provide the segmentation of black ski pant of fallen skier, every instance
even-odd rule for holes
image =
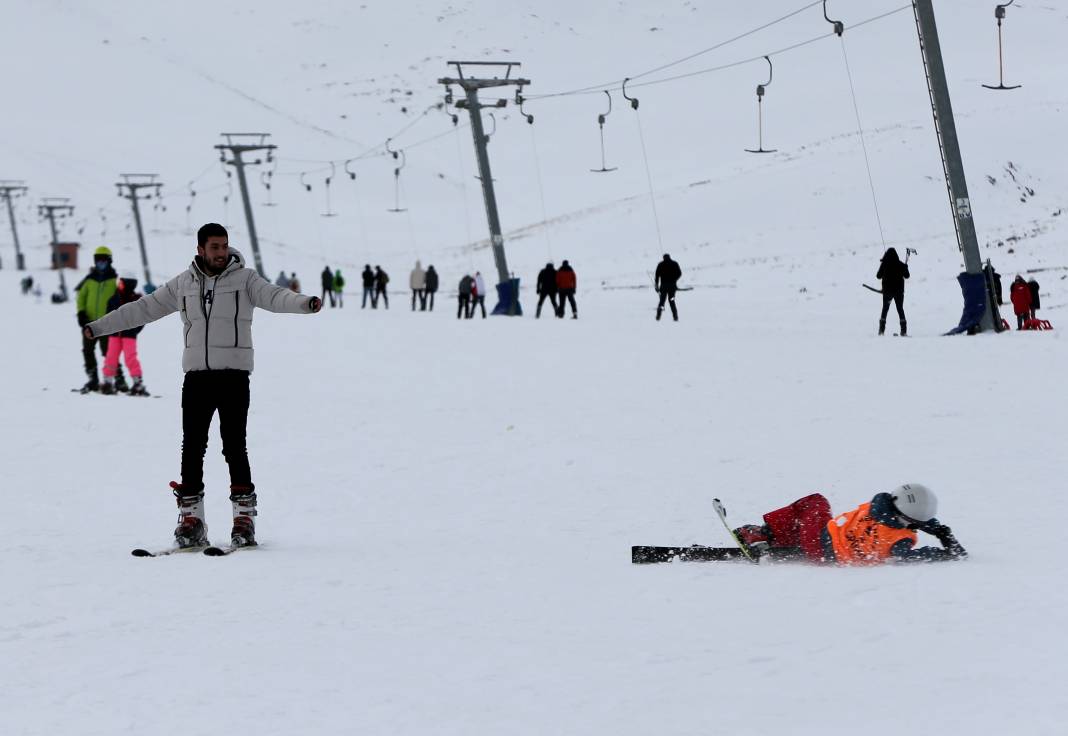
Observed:
[[[555,292],[542,292],[539,297],[536,309],[536,318],[540,318],[540,315],[544,301],[548,298],[552,306],[554,315],[558,312],[559,308],[557,302]]]
[[[660,319],[665,306],[665,301],[669,304],[674,321],[678,321],[678,313],[675,299],[677,288],[673,286],[661,286],[659,293],[659,301],[656,316],[656,320]]]
[[[181,482],[184,490],[192,494],[203,490],[203,464],[208,441],[208,433],[213,415],[218,412],[223,455],[229,467],[231,484],[253,488],[246,446],[246,428],[250,397],[249,388],[249,371],[225,369],[186,372],[182,392],[182,414],[183,436],[181,459]]]
[[[457,318],[470,318],[470,296],[465,294],[458,295],[458,307]]]
[[[575,291],[574,289],[561,289],[559,292],[559,305],[557,315],[561,318],[565,317],[567,303],[569,302],[570,304],[573,316],[577,316],[577,311],[575,299],[574,297]]]

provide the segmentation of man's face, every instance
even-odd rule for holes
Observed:
[[[223,270],[227,264],[229,259],[228,238],[221,236],[210,236],[203,246],[198,246],[198,254],[202,257],[209,268],[214,271],[218,272]]]

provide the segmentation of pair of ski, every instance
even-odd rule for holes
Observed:
[[[177,554],[187,554],[200,552],[206,556],[215,557],[226,556],[238,551],[255,548],[258,544],[242,544],[244,545],[214,546],[210,545],[189,547],[180,547],[174,546],[156,551],[140,548],[132,549],[131,554],[136,557],[159,557]]]
[[[642,564],[679,561],[735,561],[742,560],[756,564],[758,560],[737,537],[726,518],[726,510],[719,498],[713,500],[714,510],[735,543],[736,547],[711,547],[699,545],[667,547],[661,546],[632,546],[632,564]]]

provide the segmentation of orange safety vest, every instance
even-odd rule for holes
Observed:
[[[861,505],[855,510],[841,514],[831,519],[827,525],[837,562],[846,565],[858,565],[879,564],[891,556],[891,547],[902,540],[910,540],[914,546],[918,540],[916,532],[905,528],[899,529],[879,523],[870,516],[870,502]]]

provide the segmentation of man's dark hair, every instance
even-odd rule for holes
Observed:
[[[207,223],[198,230],[197,236],[198,246],[202,248],[210,237],[223,237],[228,239],[228,233],[225,227],[217,223]]]

